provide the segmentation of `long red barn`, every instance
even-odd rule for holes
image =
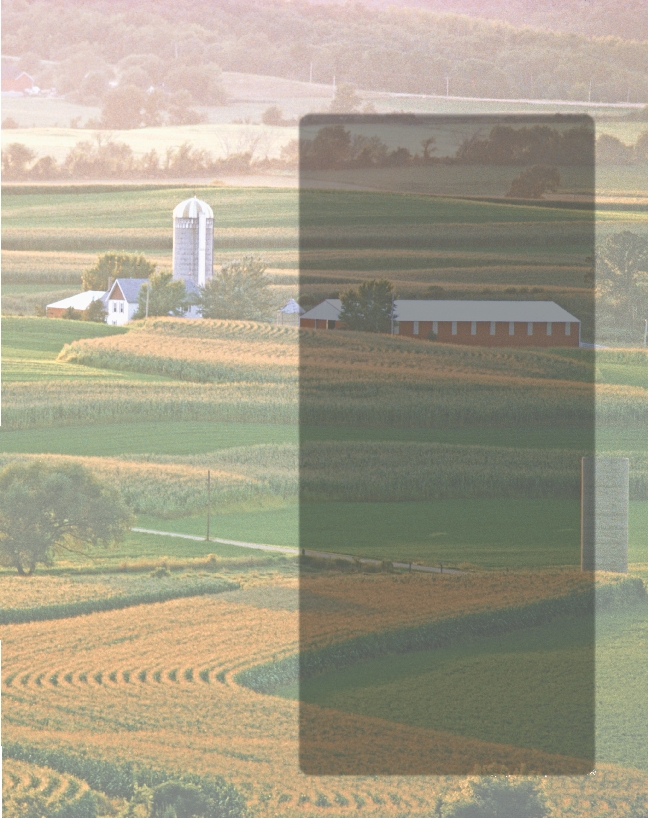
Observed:
[[[397,299],[394,303],[394,334],[421,339],[435,339],[442,343],[452,343],[483,346],[578,347],[580,343],[580,320],[552,301],[416,300]],[[344,323],[340,321],[341,299],[327,299],[300,317],[300,327],[318,329],[341,329]]]

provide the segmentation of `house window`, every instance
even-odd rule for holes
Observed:
[[[125,302],[121,301],[119,303],[119,312],[122,313],[124,312],[124,303]]]
[[[433,321],[432,324],[432,329],[433,333],[438,334],[438,321]]]
[[[476,321],[472,321],[471,324],[471,335],[476,335],[477,333],[477,323]]]
[[[457,322],[455,321],[453,321],[451,331],[452,335],[456,335],[457,333]]]
[[[419,333],[419,323],[418,321],[414,321],[413,324],[413,335],[418,335]]]
[[[527,332],[528,336],[532,336],[533,334],[533,324],[532,322],[528,322],[527,327]]]
[[[568,322],[566,322],[565,325],[565,335],[568,336],[571,334],[571,324]]]
[[[514,322],[509,322],[509,335],[512,336],[514,335],[515,330],[515,326]]]
[[[117,311],[117,304],[116,302],[112,302],[112,309],[113,313],[116,313]]]
[[[490,322],[490,335],[493,336],[496,334],[496,322]]]
[[[547,322],[547,326],[546,331],[547,336],[551,336],[552,334],[552,322]]]

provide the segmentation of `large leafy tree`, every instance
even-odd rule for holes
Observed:
[[[352,330],[375,332],[389,332],[391,328],[394,290],[392,284],[386,279],[363,282],[357,289],[351,288],[341,295],[342,308],[339,319]]]
[[[596,254],[596,289],[600,313],[603,323],[633,333],[642,328],[644,320],[648,319],[648,240],[630,231],[624,231],[608,236],[602,243]]]
[[[138,298],[138,309],[134,318],[139,319],[149,316],[173,316],[180,317],[186,312],[190,305],[190,300],[183,281],[173,279],[171,271],[160,271],[151,276],[148,283],[144,284],[140,290]],[[147,303],[147,291],[148,293],[148,306]]]
[[[0,472],[0,564],[15,568],[20,575],[31,575],[38,564],[50,565],[58,552],[83,552],[86,546],[107,546],[120,540],[131,522],[131,513],[115,490],[102,484],[85,468],[77,464],[54,465],[39,461],[28,464],[16,462]]]
[[[155,264],[147,260],[143,255],[109,252],[100,256],[94,266],[85,271],[82,276],[83,291],[92,290],[107,290],[110,281],[119,278],[148,278],[155,272]]]
[[[262,260],[253,256],[246,256],[239,260],[235,260],[223,265],[220,270],[200,292],[199,305],[203,318],[219,319],[269,321],[273,315],[276,305],[269,289],[269,281],[265,273],[266,265]]]
[[[545,192],[555,192],[558,188],[560,184],[560,176],[556,167],[551,167],[540,165],[533,165],[520,173],[516,178],[512,180],[510,188],[506,195],[508,197],[517,198],[541,199]]]

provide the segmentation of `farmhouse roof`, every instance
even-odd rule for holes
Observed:
[[[47,308],[64,309],[71,307],[76,310],[83,311],[88,308],[90,304],[96,300],[101,300],[104,295],[104,291],[85,291],[47,305]]]
[[[439,321],[524,322],[560,322],[579,323],[579,319],[572,315],[553,301],[518,301],[514,300],[498,301],[476,300],[418,300],[396,299],[394,303],[395,319],[399,321]],[[337,299],[327,299],[301,317],[308,319],[338,320],[341,309],[341,301]]]
[[[305,319],[338,320],[340,312],[342,307],[340,299],[327,299],[305,313],[301,317]]]
[[[133,278],[119,278],[114,281],[107,299],[112,298],[115,289],[118,285],[125,299],[129,303],[137,303],[140,290],[143,284],[148,283],[148,279],[146,278],[137,279]]]
[[[280,308],[280,312],[287,314],[299,314],[301,315],[306,311],[291,297],[284,307]]]
[[[173,215],[174,218],[198,218],[201,214],[210,219],[213,219],[213,212],[211,207],[205,202],[195,196],[180,203],[174,208]]]

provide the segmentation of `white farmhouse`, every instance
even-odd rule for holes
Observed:
[[[148,282],[149,279],[119,278],[114,281],[109,290],[106,299],[107,313],[106,322],[110,325],[122,325],[132,320],[138,308],[138,299],[142,285]]]

